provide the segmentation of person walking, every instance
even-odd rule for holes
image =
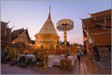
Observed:
[[[81,56],[79,51],[77,54],[78,61],[80,62],[80,56]]]

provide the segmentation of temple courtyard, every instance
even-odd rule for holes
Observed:
[[[66,71],[62,70],[58,67],[56,67],[56,66],[51,68],[45,69],[41,67],[33,67],[29,66],[25,68],[22,68],[15,65],[16,66],[10,66],[10,64],[1,64],[1,74],[110,74],[111,73],[111,69],[106,67],[103,67],[101,64],[101,63],[89,60],[85,55],[83,58],[82,56],[80,63],[79,63],[77,59],[74,66],[73,65],[73,70],[71,71]]]
[[[1,4],[2,9],[1,24],[0,23],[1,31],[1,74],[111,74],[111,20],[111,13],[112,9],[109,7],[110,2],[105,0],[104,2],[97,1],[95,5],[92,0],[87,0],[87,1],[83,3],[78,0],[73,0],[73,2],[69,1],[55,1],[48,0],[48,4],[46,1],[42,0],[42,2],[37,0],[38,1],[29,0],[31,1],[12,1],[2,0]],[[51,11],[51,7],[52,5],[52,9]]]

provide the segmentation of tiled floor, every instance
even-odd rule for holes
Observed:
[[[1,73],[4,74],[40,74],[40,72],[32,70],[33,69],[27,68],[22,68],[15,66],[11,66],[8,64],[2,64],[1,67]]]
[[[73,74],[73,69],[72,71],[68,71],[60,70],[60,68],[58,67],[56,67],[45,69],[41,67],[31,67],[23,68],[16,66],[11,66],[8,64],[2,64],[1,67],[1,73],[4,74]]]
[[[86,57],[82,57],[80,62],[80,64],[77,60],[74,66],[72,71],[68,71],[60,70],[60,68],[59,67],[55,67],[46,69],[44,69],[41,67],[33,67],[21,68],[17,66],[11,66],[8,64],[2,64],[1,67],[1,72],[4,74],[107,74],[111,73],[111,70],[107,68],[103,68],[101,67],[97,64],[91,60],[90,60]]]
[[[76,65],[74,72],[76,74],[110,74],[111,73],[111,69],[109,68],[102,68],[99,64],[98,66],[97,62],[92,62],[94,61],[90,60],[86,57],[82,57],[80,62],[80,64],[77,60]]]

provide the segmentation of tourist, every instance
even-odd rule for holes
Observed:
[[[81,55],[83,58],[83,51],[81,51]]]
[[[26,58],[27,57],[24,56],[20,57],[18,62],[21,63],[25,63],[26,59]]]
[[[26,58],[27,57],[24,56],[20,57],[19,62],[19,66],[25,68],[26,66]]]
[[[24,56],[22,56],[22,62],[25,63],[26,59],[26,57]]]
[[[78,61],[80,62],[80,56],[81,56],[79,51],[77,54]]]
[[[27,55],[27,52],[24,54]]]
[[[36,61],[36,57],[34,57],[31,62],[31,66],[35,66],[37,62]]]
[[[69,57],[70,53],[67,49],[67,57],[68,55]]]
[[[36,56],[36,61],[39,62],[41,61],[39,55],[37,58]]]
[[[28,60],[27,58],[26,65],[29,66],[32,60],[30,57]]]

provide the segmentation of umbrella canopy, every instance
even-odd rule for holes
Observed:
[[[72,20],[68,19],[63,19],[59,21],[58,21],[57,25],[57,29],[60,31],[64,31],[64,27],[66,26],[66,30],[69,31],[73,29],[74,27],[74,22]]]

